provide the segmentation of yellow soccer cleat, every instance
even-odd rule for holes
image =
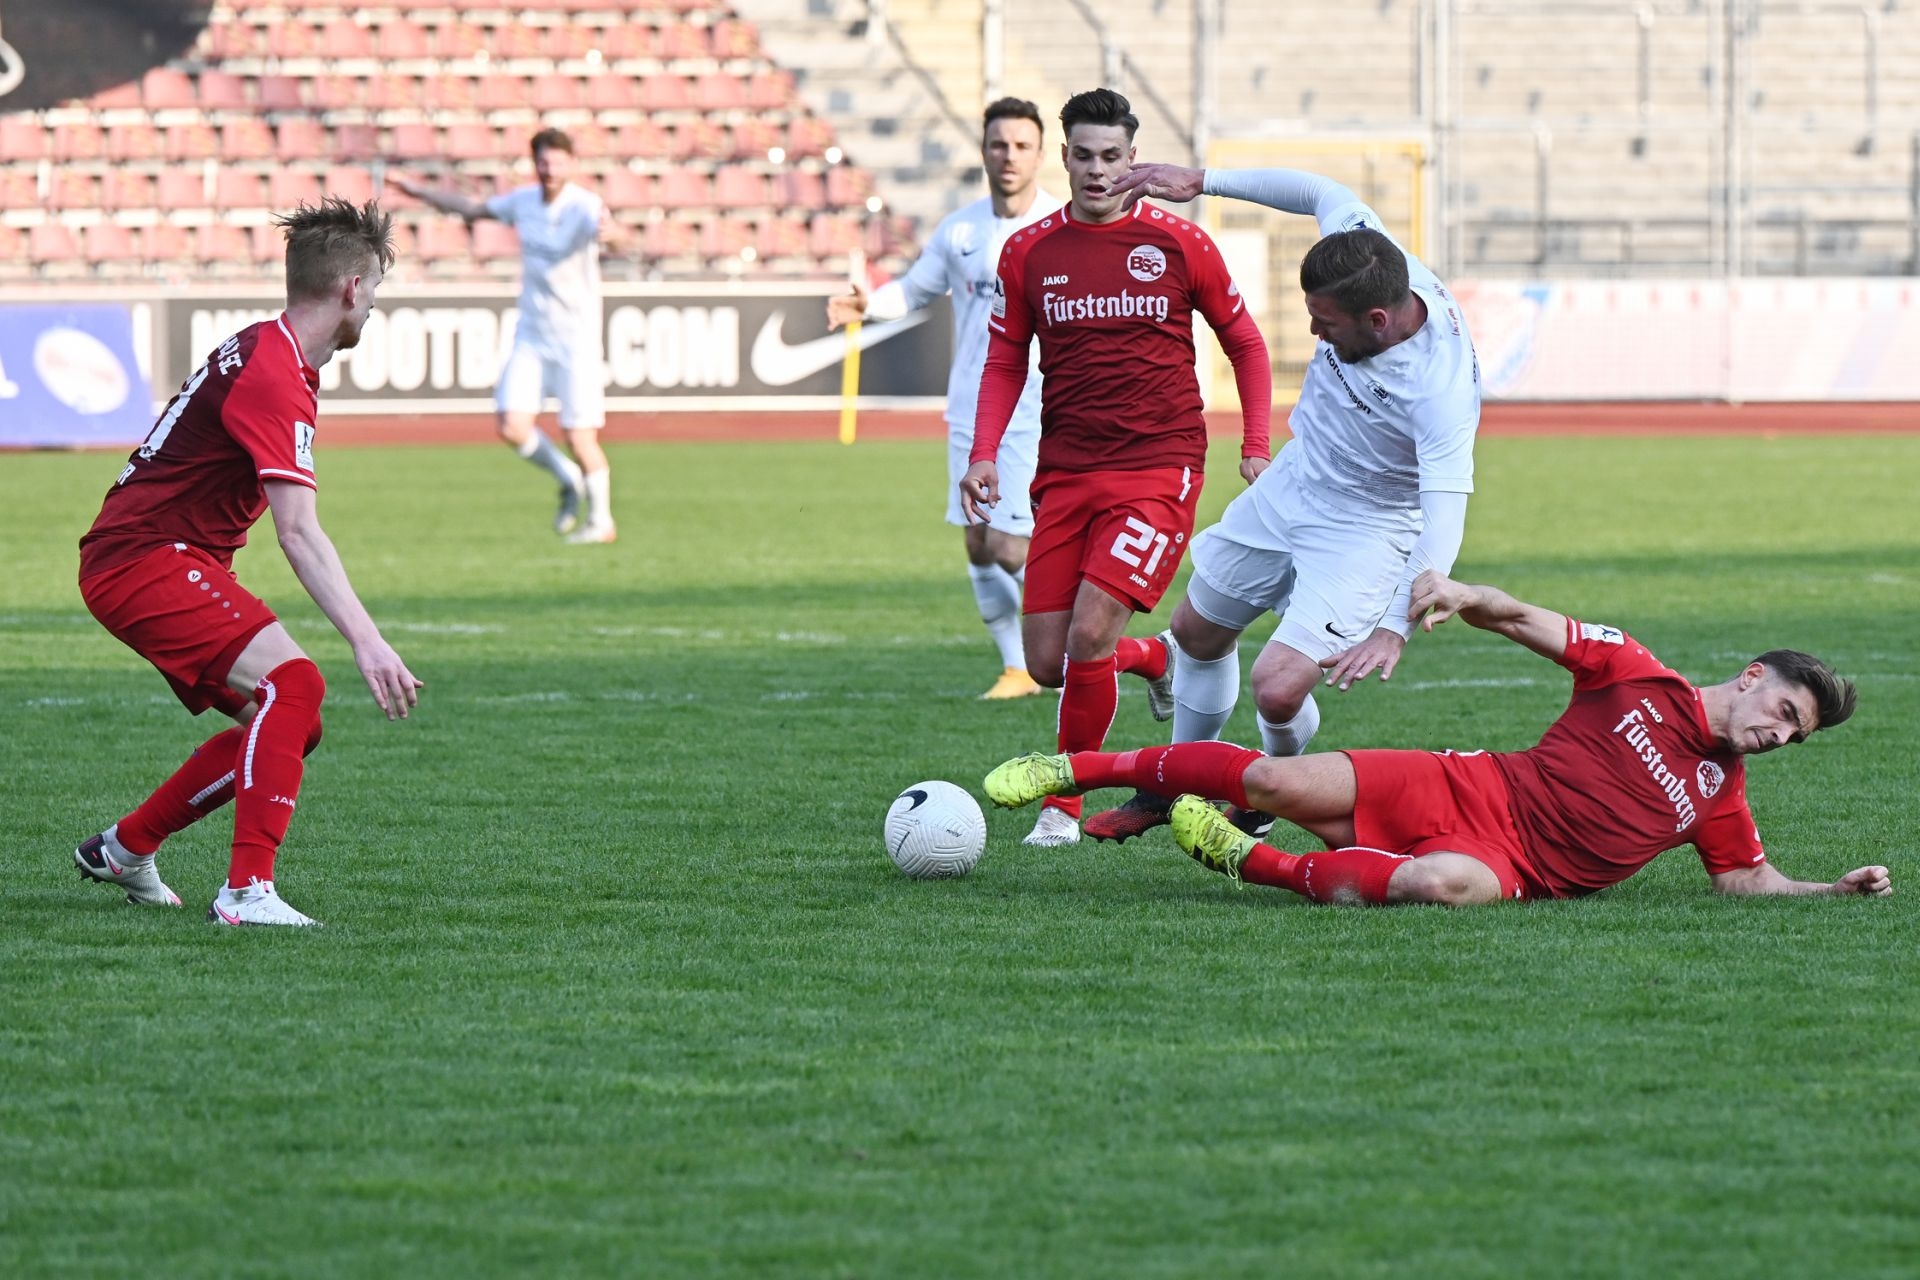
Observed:
[[[1213,804],[1197,796],[1189,794],[1176,798],[1170,812],[1170,823],[1174,839],[1180,848],[1208,869],[1239,879],[1241,865],[1259,841],[1236,828]]]
[[[1024,667],[1007,666],[989,689],[980,696],[984,700],[1008,700],[1037,695],[1048,691],[1033,679]]]
[[[984,780],[984,793],[997,806],[1016,809],[1046,796],[1078,794],[1068,755],[1032,753],[1006,762],[995,768]],[[1076,821],[1074,839],[1078,839],[1078,825]]]

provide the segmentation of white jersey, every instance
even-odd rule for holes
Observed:
[[[989,340],[988,318],[1002,246],[1013,233],[1060,209],[1061,201],[1040,190],[1025,215],[1013,218],[995,217],[991,198],[983,198],[948,215],[938,225],[920,255],[904,276],[873,292],[867,315],[876,320],[895,318],[926,306],[944,294],[951,295],[955,322],[955,351],[949,380],[945,416],[951,431],[971,439]],[[1008,435],[1038,435],[1040,421],[1039,343],[1031,346],[1028,379],[1008,427]]]
[[[539,184],[528,184],[487,199],[486,213],[515,228],[522,250],[522,278],[515,343],[533,348],[548,359],[564,361],[576,355],[601,355],[603,326],[597,234],[605,206],[599,197],[569,182],[551,203],[544,200]]]
[[[1350,364],[1340,360],[1329,343],[1318,343],[1288,424],[1293,438],[1286,451],[1310,493],[1350,504],[1418,511],[1420,491],[1473,492],[1473,446],[1480,415],[1479,371],[1468,328],[1459,307],[1433,272],[1403,247],[1413,291],[1427,305],[1427,322],[1412,336],[1377,355]],[[1355,200],[1325,211],[1318,219],[1322,235],[1362,228],[1385,231],[1373,209]]]

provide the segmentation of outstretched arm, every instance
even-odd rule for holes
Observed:
[[[1831,884],[1794,880],[1781,873],[1768,862],[1712,876],[1710,881],[1715,892],[1728,895],[1749,896],[1787,895],[1886,896],[1893,892],[1888,867],[1878,865],[1862,867],[1850,872]]]
[[[1342,208],[1361,203],[1354,191],[1331,179],[1296,169],[1205,169],[1158,163],[1136,165],[1113,183],[1113,190],[1136,200],[1143,196],[1174,202],[1186,202],[1204,194],[1244,200],[1287,212],[1322,218]]]
[[[1566,652],[1568,624],[1566,616],[1519,600],[1493,586],[1461,584],[1432,569],[1421,572],[1413,583],[1408,613],[1426,632],[1456,615],[1471,626],[1499,633],[1543,656],[1557,660]]]
[[[486,207],[486,202],[451,189],[431,187],[401,175],[390,175],[389,180],[399,189],[409,195],[422,200],[434,208],[443,212],[455,214],[469,221],[493,217]]]
[[[384,638],[353,590],[333,544],[318,522],[315,491],[302,483],[269,480],[263,484],[273,513],[278,541],[294,573],[315,602],[353,649],[354,659],[378,706],[390,718],[405,718],[418,701],[417,690],[425,686],[408,669]]]

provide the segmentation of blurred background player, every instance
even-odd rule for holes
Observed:
[[[1464,316],[1436,276],[1382,231],[1380,217],[1345,186],[1324,177],[1288,169],[1233,171],[1146,164],[1115,183],[1120,192],[1186,201],[1204,192],[1316,217],[1323,236],[1301,262],[1300,280],[1317,345],[1288,423],[1292,436],[1268,471],[1193,542],[1194,572],[1170,625],[1179,653],[1174,670],[1173,741],[1215,739],[1238,701],[1240,633],[1270,610],[1282,616],[1251,670],[1261,742],[1270,756],[1302,754],[1321,721],[1311,690],[1322,677],[1344,689],[1376,669],[1389,678],[1405,644],[1411,583],[1424,570],[1450,571],[1462,543],[1480,409],[1479,369]],[[1143,791],[1121,806],[1089,818],[1085,831],[1094,838],[1123,840],[1167,821],[1168,799]],[[1265,814],[1245,813],[1234,818],[1256,833],[1271,823]]]
[[[1738,895],[1886,895],[1892,891],[1886,866],[1861,866],[1831,883],[1792,880],[1768,863],[1746,798],[1744,758],[1799,742],[1852,716],[1856,689],[1815,656],[1791,649],[1769,650],[1722,683],[1697,688],[1617,627],[1573,620],[1490,587],[1461,584],[1429,569],[1413,585],[1410,608],[1428,630],[1452,616],[1505,637],[1567,669],[1574,676],[1571,703],[1534,746],[1520,752],[1369,750],[1277,759],[1220,742],[1193,743],[1114,754],[1022,757],[998,767],[985,782],[989,798],[1010,807],[1047,794],[1115,785],[1149,785],[1187,792],[1172,808],[1175,841],[1204,866],[1248,881],[1285,888],[1320,903],[1477,905],[1499,901],[1581,897],[1625,880],[1665,850],[1693,844],[1717,892]],[[1286,817],[1326,843],[1324,852],[1292,855],[1235,828],[1202,794]]]
[[[601,198],[570,181],[575,162],[571,138],[555,128],[536,132],[530,144],[536,181],[482,200],[396,176],[394,185],[438,209],[472,221],[490,217],[515,228],[522,252],[522,282],[514,340],[499,377],[495,395],[498,432],[518,455],[552,474],[562,487],[554,527],[572,543],[611,543],[617,535],[610,504],[610,465],[598,438],[604,423],[605,375],[599,259],[600,240],[618,235]],[[548,396],[559,399],[559,422],[574,457],[569,459],[535,423]]]
[[[1038,468],[1032,490],[1035,520],[1024,602],[1026,661],[1036,682],[1062,689],[1057,738],[1062,751],[1093,749],[1103,742],[1117,708],[1117,673],[1131,672],[1148,680],[1155,719],[1171,715],[1170,637],[1124,637],[1132,613],[1152,611],[1171,583],[1189,539],[1203,481],[1207,436],[1195,366],[1193,313],[1204,315],[1232,362],[1244,417],[1241,474],[1249,484],[1267,467],[1271,385],[1266,345],[1208,235],[1181,217],[1131,201],[1114,186],[1132,162],[1137,121],[1123,95],[1099,88],[1071,97],[1061,112],[1071,204],[1009,239],[999,264],[971,463],[959,486],[966,517],[983,520],[1000,499],[996,452],[1028,377],[1028,346],[1037,337],[1044,380]],[[1079,798],[1051,797],[1025,842],[1049,847],[1079,840]]]
[[[950,214],[939,223],[924,250],[904,276],[869,293],[857,282],[851,293],[828,300],[828,321],[833,328],[861,319],[894,320],[950,294],[955,316],[956,346],[944,408],[948,434],[947,522],[963,527],[970,577],[980,614],[999,650],[1003,671],[983,697],[992,700],[1016,698],[1045,692],[1028,672],[1021,632],[1021,593],[1033,519],[1028,495],[1038,454],[1041,393],[1037,355],[1001,443],[997,459],[1001,498],[984,523],[970,523],[962,511],[958,484],[967,469],[974,439],[975,417],[989,335],[987,320],[1001,248],[1012,233],[1059,209],[1061,201],[1038,187],[1044,128],[1034,103],[1003,97],[986,108],[981,154],[991,194]]]
[[[237,583],[230,564],[254,523],[271,506],[278,541],[296,577],[351,647],[363,679],[388,718],[405,717],[422,687],[382,636],[355,593],[316,512],[313,448],[320,366],[357,343],[392,255],[390,218],[370,202],[361,208],[330,198],[285,216],[287,308],[278,318],[251,325],[225,340],[186,381],[113,484],[90,531],[81,540],[80,591],[90,611],[107,629],[158,668],[193,715],[214,707],[241,723],[209,739],[136,810],[80,845],[73,856],[83,876],[122,887],[131,903],[181,905],[157,873],[155,853],[164,839],[233,799],[235,810],[230,872],[207,915],[223,925],[316,925],[277,896],[273,868],[300,790],[304,758],[321,740],[322,674],[266,606]]]

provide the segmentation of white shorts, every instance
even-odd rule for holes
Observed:
[[[1344,510],[1306,497],[1287,469],[1263,487],[1259,482],[1233,499],[1218,522],[1195,537],[1189,552],[1194,571],[1187,598],[1191,607],[1215,624],[1242,631],[1269,610],[1282,618],[1269,643],[1282,643],[1316,661],[1344,651],[1370,634],[1381,621],[1398,588],[1420,528],[1418,512]]]
[[[605,418],[605,364],[597,353],[577,353],[564,360],[550,358],[534,347],[515,342],[500,373],[495,396],[496,409],[502,413],[539,414],[549,396],[559,400],[559,425],[566,430],[602,428]]]
[[[1037,469],[1038,433],[1036,429],[1030,432],[1010,432],[1002,438],[996,461],[1001,501],[991,510],[988,526],[1010,536],[1031,537],[1033,529],[1030,489]],[[969,455],[973,444],[971,428],[949,423],[948,442],[949,478],[946,523],[964,526],[967,522],[960,505],[959,482],[969,468]]]

